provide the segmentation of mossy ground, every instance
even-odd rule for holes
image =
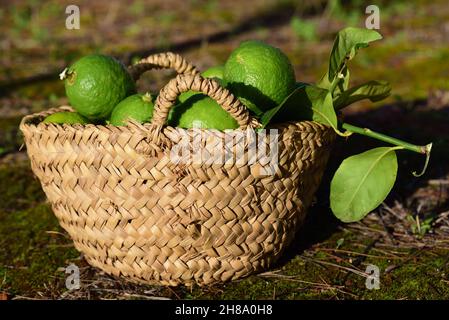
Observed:
[[[28,163],[13,167],[0,165],[0,193],[2,194],[0,203],[0,261],[0,290],[5,291],[12,295],[18,295],[26,293],[28,295],[36,295],[44,291],[46,295],[51,294],[50,288],[54,287],[58,282],[56,268],[66,266],[68,259],[78,258],[79,254],[73,249],[70,240],[66,238],[49,206],[45,202],[45,197],[37,180],[33,177],[28,165]]]
[[[359,225],[342,225],[333,219],[328,208],[326,187],[329,183],[330,173],[323,179],[323,186],[304,226],[279,263],[266,273],[223,285],[199,288],[140,286],[106,276],[86,264],[56,220],[37,180],[33,175],[24,151],[19,151],[22,141],[18,128],[21,117],[26,114],[66,103],[62,83],[57,80],[57,75],[66,65],[84,54],[95,52],[113,53],[125,60],[144,55],[141,43],[155,43],[159,49],[199,38],[197,45],[178,46],[180,51],[203,70],[213,65],[222,64],[233,48],[245,39],[261,39],[281,47],[293,61],[299,81],[314,82],[321,76],[326,66],[334,31],[344,26],[349,16],[356,18],[357,14],[337,13],[310,17],[317,27],[318,39],[303,41],[288,22],[297,1],[266,1],[250,6],[251,10],[236,10],[240,1],[211,2],[206,6],[195,5],[195,1],[180,1],[178,6],[169,9],[162,1],[154,1],[151,6],[140,0],[123,9],[120,4],[108,6],[101,2],[81,17],[82,28],[79,33],[66,34],[57,21],[63,24],[60,5],[27,1],[0,9],[0,16],[6,17],[0,29],[11,49],[4,52],[0,65],[0,290],[12,298],[103,298],[136,299],[152,296],[172,298],[200,299],[449,299],[449,237],[442,236],[444,229],[437,219],[449,209],[448,174],[449,116],[447,112],[449,83],[447,74],[449,51],[444,45],[447,34],[440,27],[449,16],[445,0],[429,3],[425,1],[399,2],[381,8],[383,40],[362,51],[350,65],[353,84],[373,79],[390,80],[394,92],[385,108],[377,109],[381,104],[360,103],[349,110],[348,120],[418,143],[436,142],[428,173],[420,179],[414,179],[409,173],[423,164],[420,157],[401,155],[399,180],[385,204],[404,215],[422,219],[432,214],[436,217],[429,233],[421,237],[412,232],[410,222],[400,221],[386,226],[373,219],[381,213],[386,219],[388,214],[382,207]],[[365,150],[373,143],[361,138],[351,138],[349,147],[339,145],[329,165],[329,173],[345,155]],[[71,293],[65,289],[63,268],[72,262],[82,268],[82,289]],[[153,71],[139,82],[140,91],[150,89],[155,92],[172,76],[169,72]],[[380,290],[366,289],[366,278],[356,273],[364,271],[369,263],[380,268]],[[231,34],[213,41],[202,41],[198,30],[207,30],[211,33],[232,30]],[[182,33],[177,21],[189,11],[189,19],[182,19]],[[109,17],[100,24],[95,15]],[[362,24],[364,10],[355,20]],[[442,96],[433,95],[434,90],[442,91]],[[87,1],[81,8],[90,8]]]

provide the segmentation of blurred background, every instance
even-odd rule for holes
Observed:
[[[230,52],[240,41],[248,39],[260,39],[279,47],[288,55],[295,67],[298,81],[313,82],[321,76],[325,69],[333,39],[337,31],[346,26],[365,26],[367,1],[355,0],[350,1],[336,0],[327,1],[313,0],[300,1],[286,0],[249,0],[243,5],[241,1],[195,0],[105,1],[49,1],[27,0],[8,1],[2,0],[0,10],[0,86],[2,114],[18,112],[24,108],[41,108],[60,103],[64,95],[62,83],[58,81],[57,74],[66,66],[83,55],[95,52],[115,55],[127,64],[138,58],[154,52],[172,50],[183,54],[201,69],[224,63]],[[362,51],[357,59],[352,62],[351,69],[354,83],[368,79],[384,79],[392,82],[394,100],[426,98],[431,90],[446,89],[449,85],[446,75],[449,63],[449,7],[446,1],[398,1],[376,1],[380,11],[380,31],[385,39],[374,44],[371,49]],[[80,29],[68,30],[65,25],[68,15],[64,12],[69,4],[76,4],[80,10]],[[152,80],[152,90],[158,90],[164,82],[160,72],[154,72],[145,77]],[[143,81],[142,90],[148,84]]]
[[[345,0],[278,0],[151,0],[147,1],[81,0],[74,1],[0,0],[0,297],[55,297],[85,298],[111,295],[115,298],[137,295],[156,295],[174,298],[205,297],[270,298],[274,294],[274,298],[354,298],[449,297],[444,270],[448,269],[448,240],[447,209],[449,118],[447,108],[449,100],[449,3],[445,0],[379,1]],[[392,86],[392,95],[386,100],[374,104],[366,101],[354,105],[345,111],[348,120],[419,144],[434,142],[434,151],[428,173],[422,179],[414,179],[409,173],[420,168],[423,159],[414,155],[400,156],[401,168],[399,179],[386,205],[395,215],[383,207],[379,211],[385,219],[371,218],[369,229],[363,229],[367,222],[350,227],[342,227],[332,219],[328,207],[326,187],[319,191],[312,215],[321,218],[318,230],[314,221],[290,252],[280,266],[292,274],[311,280],[311,284],[293,284],[286,278],[277,278],[273,281],[260,277],[233,287],[232,292],[223,288],[193,291],[148,288],[144,290],[100,277],[86,265],[84,270],[101,291],[90,291],[92,287],[71,295],[64,294],[63,277],[57,270],[71,261],[82,261],[55,220],[37,181],[31,173],[18,128],[21,118],[27,114],[67,103],[62,82],[57,76],[65,67],[84,55],[96,52],[113,55],[128,65],[152,53],[170,50],[184,55],[201,70],[224,63],[230,53],[243,40],[260,39],[283,50],[295,66],[297,81],[316,82],[325,71],[334,38],[339,29],[349,26],[364,27],[368,14],[364,12],[370,3],[380,8],[380,32],[385,38],[360,51],[350,65],[352,85],[371,80],[388,80]],[[428,260],[419,262],[421,267],[397,268],[405,272],[390,276],[402,278],[402,284],[386,292],[363,291],[363,281],[338,267],[316,274],[314,267],[306,268],[304,261],[312,259],[345,265],[351,256],[341,252],[323,256],[323,247],[370,255],[383,254],[369,246],[371,239],[400,248],[419,251],[382,255],[399,259],[418,256],[428,259],[421,250],[431,243],[442,248],[430,250]],[[170,71],[159,70],[146,73],[138,84],[140,90],[158,91],[173,75]],[[336,167],[344,156],[367,149],[376,142],[351,137],[351,148],[338,146],[330,164],[330,170]],[[66,29],[67,5],[78,5],[80,12],[80,29]],[[360,243],[359,247],[340,240],[352,237]],[[436,276],[420,280],[419,275],[434,272]],[[364,260],[355,265],[351,258],[350,267],[356,269],[363,265]],[[386,268],[396,264],[387,259],[382,265]]]

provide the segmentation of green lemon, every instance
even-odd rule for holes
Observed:
[[[152,95],[148,93],[146,94],[135,94],[128,97],[121,101],[112,111],[111,116],[108,123],[117,126],[121,126],[126,125],[126,121],[129,119],[132,119],[141,123],[150,122],[152,117],[154,106],[154,97],[150,96]]]
[[[220,65],[221,66],[215,66],[208,69],[201,74],[204,78],[212,78],[218,82],[219,82],[221,86],[225,87],[226,85],[225,81],[223,80],[223,76],[224,66]],[[189,98],[196,94],[198,94],[198,92],[192,91],[190,90],[188,91],[180,94],[178,98],[178,102],[182,102],[181,103],[185,101]]]
[[[233,51],[226,62],[224,72],[224,80],[228,83],[227,88],[244,104],[257,115],[261,115],[265,111],[278,105],[291,93],[295,86],[295,75],[294,70],[287,56],[280,50],[260,41],[246,41]]]
[[[224,65],[217,65],[219,66],[215,66],[208,69],[202,73],[202,76],[206,78],[214,78],[223,79],[224,75]]]
[[[87,119],[82,116],[78,113],[74,112],[58,112],[50,115],[45,118],[42,122],[45,123],[66,124],[86,124],[88,123]]]
[[[135,83],[126,69],[121,63],[112,57],[97,54],[84,56],[67,69],[66,68],[60,76],[64,80],[66,93],[70,103],[79,113],[90,120],[96,121],[106,119],[111,113],[113,108],[122,100],[126,97],[135,92]]]
[[[182,103],[173,107],[169,119],[169,125],[176,127],[187,128],[198,128],[222,130],[229,129],[236,129],[239,127],[237,121],[230,115],[216,102],[208,96],[201,94],[195,94]]]
[[[197,94],[199,94],[199,92],[195,92],[195,91],[190,90],[185,92],[184,92],[179,95],[177,99],[177,104],[180,103],[182,103],[189,99],[191,97]]]

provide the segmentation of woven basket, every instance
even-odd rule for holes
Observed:
[[[225,139],[226,133],[212,130],[173,128],[165,125],[168,112],[179,94],[191,89],[209,95],[236,119],[241,128],[233,132],[247,133],[259,125],[233,95],[213,80],[202,78],[194,67],[179,56],[171,53],[152,55],[129,69],[136,80],[144,71],[155,68],[173,68],[179,73],[160,92],[156,101],[152,123],[141,125],[131,121],[127,126],[79,125],[58,125],[42,123],[43,118],[54,112],[73,109],[69,107],[61,107],[24,117],[20,125],[25,141],[33,172],[37,176],[59,222],[72,238],[77,249],[82,252],[89,263],[112,275],[123,276],[138,282],[172,285],[208,284],[236,279],[270,267],[291,241],[304,218],[308,207],[322,177],[335,136],[332,130],[318,123],[306,121],[276,125],[270,128],[278,130],[278,168],[270,175],[260,175],[261,163],[240,163],[229,161],[223,164],[213,162],[193,163],[172,161],[170,149],[186,137],[192,139],[199,133],[205,133],[218,139]],[[208,140],[200,146],[200,151],[217,148]],[[237,141],[227,152],[234,156],[238,151]],[[243,149],[245,156],[251,151],[246,143]]]

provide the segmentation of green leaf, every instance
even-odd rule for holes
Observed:
[[[395,150],[404,149],[401,147],[380,147],[346,158],[337,170],[331,182],[330,197],[330,203],[332,211],[337,218],[344,222],[352,222],[360,220],[382,203],[392,189],[396,179],[398,165]]]
[[[342,30],[338,33],[334,43],[329,62],[328,82],[333,83],[337,75],[343,68],[347,61],[352,59],[360,48],[367,47],[369,43],[383,38],[377,31],[361,28],[349,27]]]
[[[333,128],[336,133],[341,136],[348,136],[353,133],[347,132],[342,132],[338,130],[338,121],[336,113],[333,104],[331,92],[325,89],[320,88],[316,86],[311,85],[303,88],[305,94],[302,95],[303,100],[301,104],[304,116],[306,118],[308,117],[315,121],[329,126]]]
[[[336,114],[333,105],[331,93],[327,90],[314,86],[309,86],[304,88],[305,93],[303,97],[304,99],[303,103],[304,109],[308,108],[311,110],[312,120],[319,122],[323,124],[328,125],[337,130],[338,123]]]
[[[368,99],[373,102],[379,101],[389,96],[391,91],[391,87],[389,83],[385,81],[378,81],[374,80],[351,88],[338,95],[334,101],[334,105],[337,110],[345,107],[353,103],[364,99]]]

